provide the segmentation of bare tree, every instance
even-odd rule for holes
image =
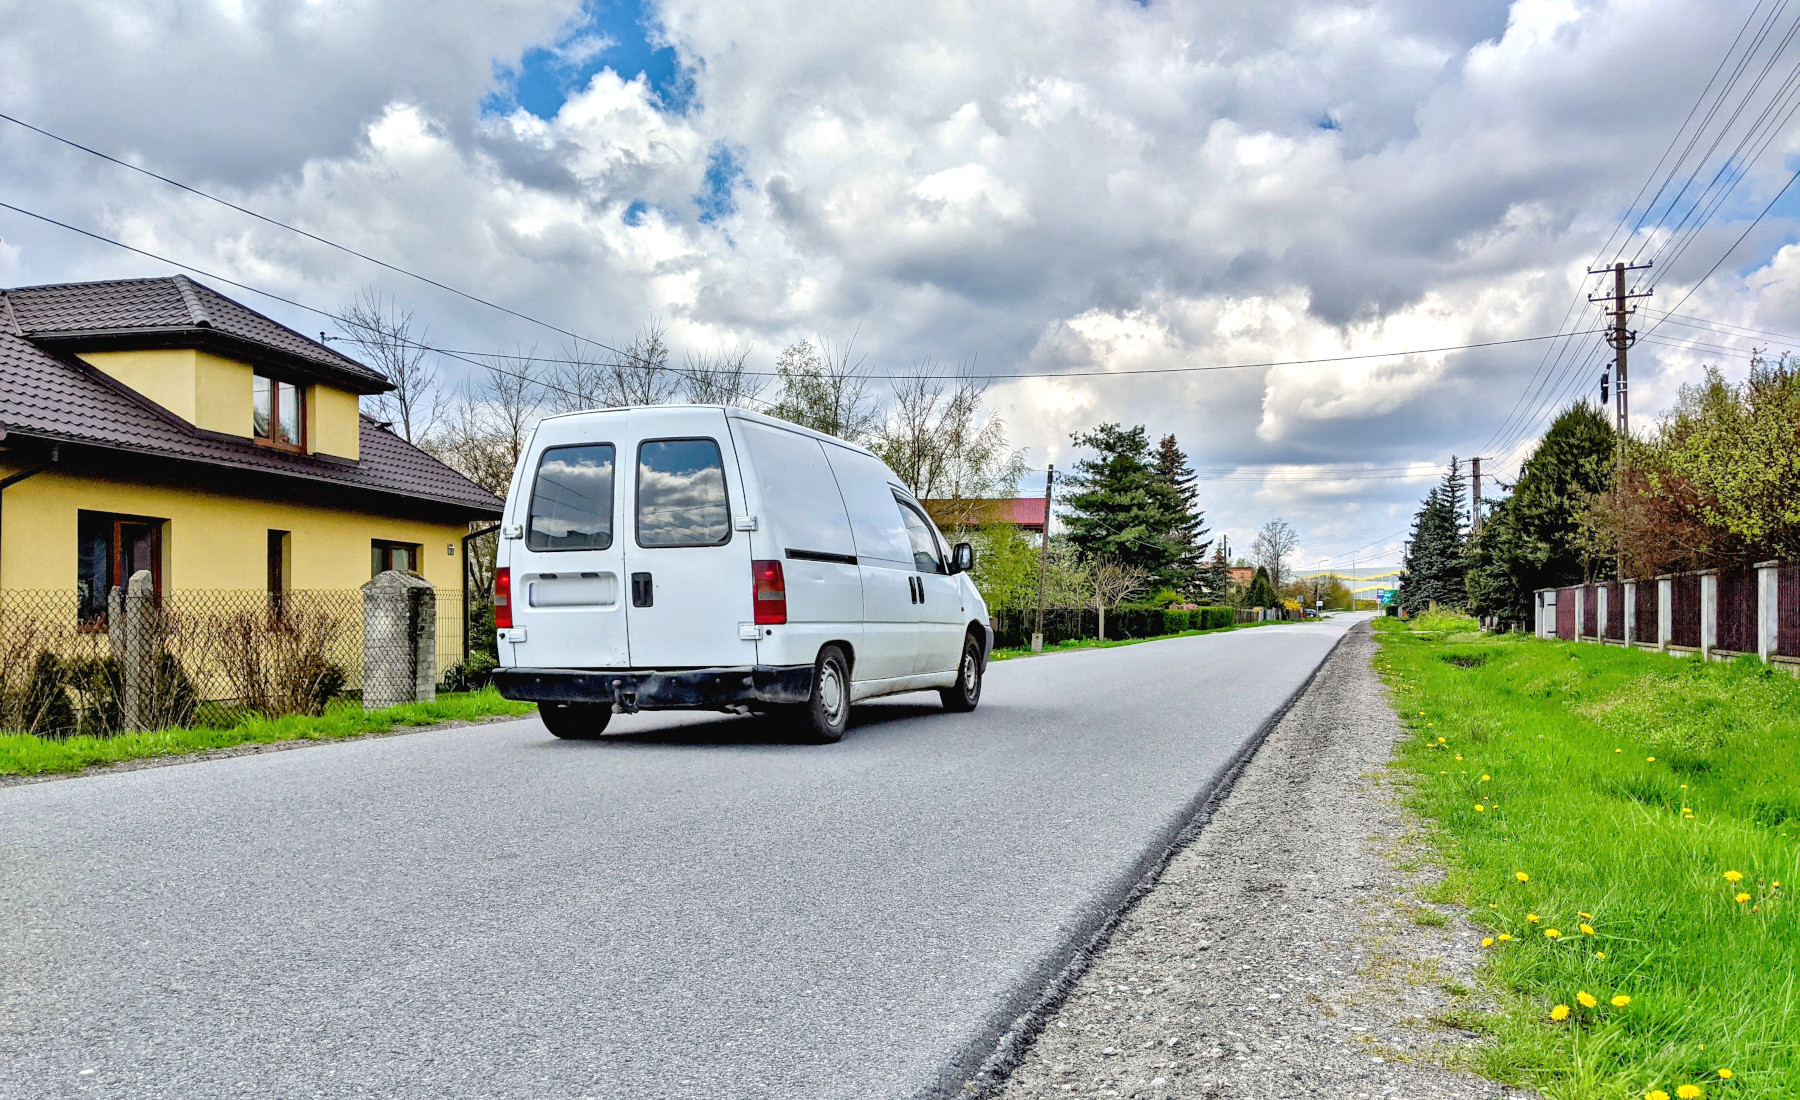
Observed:
[[[1282,591],[1284,580],[1284,561],[1299,545],[1298,536],[1288,522],[1278,517],[1266,522],[1259,531],[1253,546],[1254,560],[1267,569],[1271,583],[1278,593]]]
[[[696,404],[711,404],[748,407],[756,402],[767,383],[766,378],[748,372],[749,347],[741,345],[730,351],[688,353],[680,382],[684,397]]]
[[[914,376],[894,383],[894,400],[885,420],[874,430],[871,446],[921,500],[933,500],[934,517],[942,525],[960,532],[983,523],[983,502],[996,497],[1011,496],[1024,472],[1024,451],[1008,449],[1004,423],[998,416],[982,417],[982,399],[987,385],[972,378],[965,364],[951,376],[927,359],[918,364]]]
[[[683,378],[668,365],[670,352],[662,322],[650,322],[622,350],[604,351],[584,342],[564,347],[564,360],[554,376],[553,406],[559,411],[576,411],[589,408],[635,406],[664,404],[680,390]]]
[[[464,386],[460,402],[425,449],[496,496],[505,496],[526,440],[545,403],[545,385],[533,374],[532,353],[523,349],[518,357],[496,357],[486,365],[485,377]]]
[[[1109,559],[1100,559],[1090,563],[1087,570],[1088,581],[1092,585],[1098,616],[1098,638],[1105,640],[1104,628],[1106,612],[1140,593],[1148,582],[1148,573],[1139,567],[1128,565]]]
[[[414,332],[413,314],[372,288],[364,288],[340,316],[340,327],[347,339],[359,349],[373,367],[393,384],[394,390],[371,398],[372,415],[397,427],[403,439],[420,445],[430,437],[444,411],[444,396],[437,373],[424,346],[428,332],[424,326]]]
[[[854,338],[844,345],[835,345],[823,337],[816,344],[803,340],[782,350],[776,364],[781,394],[768,411],[771,415],[853,442],[864,442],[880,421],[880,416],[867,391],[867,380],[861,375],[864,357],[854,354]]]

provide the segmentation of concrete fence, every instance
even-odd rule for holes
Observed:
[[[1769,561],[1750,567],[1680,573],[1650,578],[1540,589],[1535,598],[1535,632],[1538,637],[1610,644],[1720,660],[1751,654],[1800,674],[1800,562]]]

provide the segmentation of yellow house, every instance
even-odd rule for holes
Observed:
[[[498,519],[499,500],[359,411],[359,397],[393,389],[379,373],[179,274],[166,277],[0,290],[0,591],[75,590],[84,621],[103,617],[107,590],[141,569],[151,570],[159,592],[188,590],[287,591],[356,589],[383,568],[411,569],[444,591],[463,588],[462,540],[472,521]]]

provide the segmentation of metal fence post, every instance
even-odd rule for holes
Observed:
[[[1657,649],[1666,652],[1672,641],[1672,623],[1673,575],[1664,575],[1656,578],[1658,589],[1658,628]]]
[[[1718,595],[1718,574],[1716,570],[1707,570],[1700,573],[1700,600],[1701,622],[1700,652],[1703,660],[1710,660],[1717,645]]]
[[[429,582],[409,573],[393,570],[382,573],[363,586],[363,704],[366,711],[405,703],[435,700],[436,681],[436,615],[435,592]]]
[[[149,570],[140,570],[130,576],[124,597],[124,631],[120,656],[124,695],[122,703],[122,727],[127,730],[145,730],[151,727],[154,688],[155,614],[154,578]]]
[[[1767,663],[1779,650],[1779,578],[1780,560],[1757,563],[1758,577],[1758,656]]]

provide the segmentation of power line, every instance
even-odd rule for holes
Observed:
[[[1764,218],[1774,206],[1800,178],[1800,171],[1796,171],[1756,217],[1699,280],[1695,282],[1669,313],[1678,313],[1681,308],[1693,295],[1718,269]],[[1654,332],[1664,321],[1658,320],[1645,333]]]

